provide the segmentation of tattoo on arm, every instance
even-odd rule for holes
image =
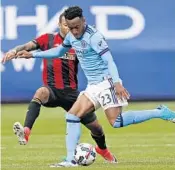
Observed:
[[[11,50],[16,50],[16,52],[22,51],[23,50],[30,51],[38,49],[37,43],[36,45],[33,41],[31,41],[27,43],[22,45],[17,46],[13,49]]]

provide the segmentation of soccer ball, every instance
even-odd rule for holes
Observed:
[[[76,148],[74,157],[76,162],[80,165],[84,166],[88,166],[92,164],[95,161],[96,157],[96,153],[95,149],[91,144],[85,143],[81,143],[79,144],[78,144]]]

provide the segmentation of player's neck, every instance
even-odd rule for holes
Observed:
[[[60,31],[59,33],[62,38],[64,39],[66,35]]]

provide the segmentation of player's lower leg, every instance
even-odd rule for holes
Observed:
[[[81,129],[80,119],[72,114],[68,113],[66,115],[67,129],[66,136],[66,140],[67,156],[66,161],[68,162],[72,162],[70,161],[74,160],[74,155],[75,149],[78,143],[80,137]]]
[[[40,111],[41,104],[43,103],[47,103],[48,100],[50,95],[49,89],[46,87],[40,87],[36,92],[32,100],[29,104],[27,113],[26,114],[25,122],[24,123],[24,127],[18,122],[15,123],[13,128],[14,132],[17,136],[20,144],[24,144],[28,144],[27,143],[29,139],[30,133],[31,135],[31,130],[33,126],[35,121],[39,115]],[[26,140],[26,142],[24,143],[23,140]],[[24,136],[24,139],[21,138]],[[24,133],[24,135],[21,134]]]
[[[25,120],[24,125],[24,127],[29,128],[31,130],[33,126],[35,121],[39,115],[41,106],[41,100],[37,98],[34,98],[30,103],[28,109]]]
[[[165,120],[170,121],[175,123],[175,112],[172,111],[165,106],[159,106],[158,108],[151,110],[133,111],[128,111],[123,113],[119,115],[113,124],[114,129],[115,128],[118,128],[130,125],[131,124],[135,124],[139,123],[155,118],[159,118]]]
[[[19,143],[22,145],[28,144],[26,143],[28,142],[31,131],[32,128],[35,121],[39,115],[41,104],[40,100],[35,98],[36,99],[33,99],[30,103],[28,107],[28,111],[27,111],[25,120],[24,125],[24,127],[18,122],[15,123],[13,127],[14,133],[17,135]]]
[[[81,129],[80,118],[72,114],[68,113],[66,115],[67,128],[66,129],[66,143],[67,155],[66,160],[63,161],[59,163],[51,164],[50,167],[75,167],[79,165],[75,162],[74,157],[75,150],[78,143],[80,137]]]
[[[103,134],[99,136],[94,136],[96,135],[91,134],[93,139],[96,141],[97,145],[95,148],[96,152],[102,156],[105,160],[111,163],[117,163],[117,159],[115,157],[106,146],[105,137],[105,135]]]
[[[101,126],[96,119],[96,118],[95,116],[95,120],[87,124],[83,124],[91,131],[91,135],[95,142],[96,142],[97,146],[95,148],[97,153],[101,155],[105,160],[111,163],[116,163],[117,161],[115,157],[110,151],[107,147],[106,144],[105,136],[103,130]]]

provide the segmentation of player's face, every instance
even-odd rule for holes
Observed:
[[[79,38],[80,38],[84,31],[85,27],[85,19],[82,17],[83,18],[77,17],[71,20],[66,19],[66,21],[70,31],[74,36],[74,37],[78,39]]]
[[[60,32],[65,38],[66,35],[69,31],[69,29],[66,21],[64,16],[62,16],[61,21],[59,24]]]

